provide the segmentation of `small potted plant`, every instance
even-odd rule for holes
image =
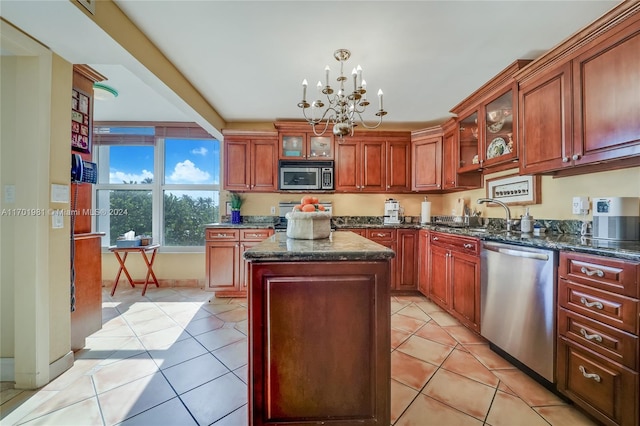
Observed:
[[[239,194],[234,192],[230,192],[229,196],[231,205],[231,224],[239,224],[241,221],[240,211],[243,201],[243,200]]]

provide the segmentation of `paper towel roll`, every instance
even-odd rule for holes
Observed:
[[[426,223],[430,223],[431,221],[431,202],[427,201],[423,201],[421,204],[421,223],[425,224]]]

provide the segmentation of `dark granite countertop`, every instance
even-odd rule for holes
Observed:
[[[463,228],[453,228],[441,226],[425,225],[420,228],[435,231],[468,236],[490,241],[494,241],[547,249],[562,250],[599,255],[640,262],[640,241],[611,241],[591,238],[573,234],[553,233],[546,233],[539,236],[517,232],[508,233],[502,230]]]
[[[274,222],[269,223],[261,222],[250,222],[237,224],[233,224],[229,222],[221,222],[219,223],[214,223],[206,224],[204,228],[236,228],[240,229],[241,228],[264,229],[274,229]]]
[[[285,232],[277,233],[244,252],[244,258],[251,261],[259,262],[282,261],[371,261],[392,259],[395,255],[394,251],[368,239],[351,232],[332,232],[329,238],[313,240],[308,240],[287,238]]]

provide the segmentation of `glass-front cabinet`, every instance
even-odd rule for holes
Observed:
[[[500,164],[517,160],[518,156],[517,147],[514,142],[515,134],[517,130],[514,125],[515,90],[509,90],[485,104],[481,108],[483,116],[483,126],[484,132],[482,144],[483,150],[483,167],[490,167],[495,164]]]
[[[517,132],[517,86],[513,77],[516,72],[528,64],[529,60],[516,61],[450,111],[457,115],[458,136],[458,173],[463,173],[479,171],[488,171],[493,172],[518,167]]]
[[[279,156],[281,160],[333,160],[333,134],[318,136],[312,133],[300,132],[280,132],[280,152]]]

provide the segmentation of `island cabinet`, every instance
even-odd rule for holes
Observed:
[[[248,416],[250,425],[391,425],[390,368],[390,328],[389,257],[394,256],[391,251],[352,233],[338,232],[323,240],[292,240],[278,234],[246,252],[250,265],[251,280],[249,289],[248,350]]]
[[[277,122],[273,125],[278,129],[278,138],[279,142],[278,153],[279,158],[283,160],[332,160],[334,157],[334,136],[330,128],[321,136],[316,135],[313,131],[312,127],[306,122],[297,122],[293,123],[281,122]],[[318,132],[322,130],[317,128]]]
[[[484,85],[451,110],[457,117],[457,169],[459,173],[483,171],[493,172],[518,167],[519,156],[517,144],[518,90],[514,77],[515,73],[531,62],[530,60],[516,60]]]
[[[543,173],[566,175],[640,165],[640,105],[637,100],[640,89],[640,57],[637,53],[640,49],[640,2],[624,2],[588,27],[536,60],[515,76],[518,82],[520,106],[518,140],[522,151],[520,174]]]
[[[336,140],[335,187],[336,192],[375,192],[379,193],[388,192],[396,193],[409,191],[411,187],[411,157],[409,132],[357,132],[354,136]]]
[[[255,132],[233,131],[223,131],[224,137],[224,177],[223,188],[228,191],[253,192],[276,192],[278,187],[278,141],[276,132]]]
[[[479,254],[480,244],[478,239],[430,231],[429,236],[427,293],[428,297],[465,325],[476,332],[480,332],[480,258]]]
[[[208,228],[206,232],[206,290],[214,291],[216,297],[246,297],[247,291],[248,276],[247,272],[248,264],[243,258],[243,252],[275,233],[272,229],[234,228]]]
[[[639,342],[640,312],[640,263],[588,254],[561,251],[558,272],[558,320],[557,381],[558,390],[568,397],[603,424],[610,425],[630,425],[637,426],[640,422],[639,400],[640,396],[639,374],[640,370],[640,346]]]

